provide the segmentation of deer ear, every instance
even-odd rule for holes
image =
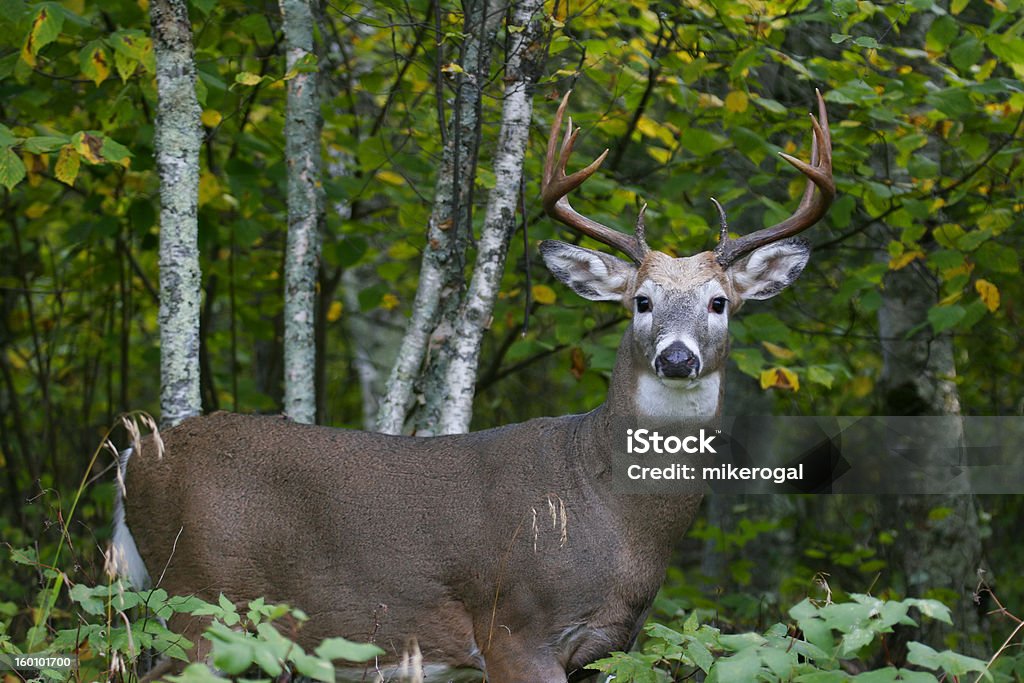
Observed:
[[[582,297],[597,301],[621,301],[632,289],[637,269],[631,264],[608,254],[554,240],[545,240],[540,243],[540,251],[547,267],[555,277]]]
[[[773,297],[794,282],[799,276],[808,262],[810,254],[810,245],[803,240],[793,239],[766,245],[757,249],[728,269],[728,273],[738,294],[743,299],[761,300]]]

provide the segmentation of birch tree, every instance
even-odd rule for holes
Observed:
[[[161,422],[169,427],[201,412],[199,351],[200,341],[200,273],[197,233],[199,170],[199,153],[201,145],[200,110],[196,95],[196,77],[190,20],[185,0],[153,0],[150,6],[158,99],[154,143],[161,198],[159,264],[160,299],[159,314],[161,353]]]
[[[465,247],[471,230],[469,206],[479,143],[479,116],[483,86],[488,78],[492,43],[504,12],[502,7],[494,8],[485,0],[474,0],[465,4],[464,43],[456,78],[457,83],[454,107],[448,124],[441,165],[435,185],[433,206],[428,225],[419,281],[410,319],[388,382],[388,389],[380,407],[377,427],[382,432],[396,434],[402,432],[431,337],[437,339],[446,334],[439,327],[442,303],[461,293]],[[428,425],[419,424],[417,433],[429,433]]]
[[[280,0],[286,46],[288,85],[285,131],[288,174],[288,229],[285,268],[284,351],[284,411],[294,421],[313,424],[316,418],[316,350],[315,336],[316,286],[321,244],[320,225],[322,209],[320,137],[322,129],[315,54],[313,8],[310,0]]]
[[[542,0],[523,0],[513,6],[510,25],[522,30],[514,32],[504,80],[507,85],[503,104],[502,121],[494,164],[495,185],[490,193],[470,286],[459,310],[454,333],[449,344],[437,355],[445,361],[444,394],[438,404],[437,432],[443,434],[463,433],[469,430],[482,337],[488,328],[504,270],[510,240],[515,230],[515,219],[523,178],[523,166],[532,116],[532,95],[546,55],[539,44],[542,31],[539,14],[543,6]]]

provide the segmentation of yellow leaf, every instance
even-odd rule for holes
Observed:
[[[62,146],[53,170],[58,180],[72,187],[79,172],[80,162],[80,155],[71,144]]]
[[[386,310],[393,310],[398,306],[400,302],[397,296],[391,293],[386,293],[381,297],[380,307]]]
[[[211,128],[218,126],[222,120],[222,114],[218,111],[214,109],[205,109],[201,115],[201,121],[204,126]]]
[[[766,390],[770,388],[775,388],[794,391],[795,392],[799,390],[799,379],[795,372],[787,368],[781,367],[777,367],[762,371],[760,375],[760,385],[762,389]]]
[[[394,242],[387,250],[387,254],[390,259],[397,260],[407,260],[419,256],[421,252],[418,248],[408,241],[403,240]]]
[[[24,212],[26,217],[34,220],[45,214],[49,209],[51,205],[43,202],[33,202]]]
[[[773,356],[782,360],[791,360],[795,355],[793,351],[769,342],[763,341],[762,344]]]
[[[39,10],[33,22],[22,48],[21,57],[28,65],[34,67],[36,63],[36,56],[41,49],[58,38],[63,27],[64,15],[58,7],[57,11],[44,5]]]
[[[746,93],[742,91],[731,91],[726,97],[724,103],[727,110],[734,113],[741,113],[747,110],[749,103],[749,99]]]
[[[539,284],[532,287],[532,298],[537,302],[541,304],[553,304],[557,300],[557,296],[554,290],[548,286]]]
[[[648,146],[645,151],[656,161],[660,164],[667,164],[671,158],[671,151],[660,147]]]
[[[326,316],[327,320],[332,323],[338,321],[341,317],[343,309],[343,304],[339,301],[332,301],[328,309]]]
[[[905,267],[917,258],[924,258],[923,252],[916,250],[904,252],[898,256],[891,259],[889,263],[889,268],[892,270],[899,270]]]
[[[390,185],[397,186],[403,185],[405,183],[405,179],[399,174],[395,172],[387,170],[382,170],[377,172],[375,177],[379,180]]]
[[[256,73],[242,71],[235,76],[235,82],[243,85],[252,86],[259,84],[263,79]]]
[[[84,75],[94,82],[97,87],[109,76],[111,68],[110,65],[110,57],[105,48],[101,45],[93,43],[85,48],[80,57],[80,66]]]
[[[646,137],[657,139],[668,145],[672,145],[674,141],[674,137],[671,132],[666,127],[647,116],[641,116],[637,123],[637,130]]]
[[[983,279],[978,279],[975,283],[975,288],[984,303],[990,312],[995,312],[1000,307],[1000,293],[995,284]]]
[[[712,94],[706,93],[700,93],[698,99],[698,106],[701,108],[715,108],[723,106],[723,101],[718,97]]]
[[[219,197],[222,191],[220,183],[216,176],[209,172],[204,172],[200,177],[198,193],[198,197],[199,205],[202,206]]]

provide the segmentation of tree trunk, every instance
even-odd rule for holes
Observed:
[[[446,369],[437,419],[437,434],[467,433],[471,422],[479,355],[484,333],[488,328],[504,270],[510,240],[515,230],[515,220],[523,179],[523,162],[529,137],[534,87],[542,70],[545,53],[539,44],[542,31],[538,13],[543,5],[542,0],[522,0],[514,5],[510,24],[524,30],[512,34],[511,51],[506,63],[506,89],[497,150],[494,161],[495,186],[490,193],[471,283],[456,320],[454,334],[447,345],[438,350],[436,357]]]
[[[314,28],[313,9],[309,0],[280,0],[289,74],[285,131],[288,172],[288,229],[285,268],[284,337],[284,413],[297,422],[314,423],[316,419],[316,290],[321,244],[320,223],[323,211],[320,142],[322,129],[317,79],[318,74],[314,49]]]
[[[470,207],[479,142],[479,116],[483,86],[488,78],[492,43],[504,11],[491,9],[487,0],[473,0],[465,4],[464,41],[454,108],[449,125],[435,188],[432,213],[427,226],[427,240],[422,261],[418,286],[406,332],[388,380],[388,388],[378,414],[378,430],[394,434],[402,432],[428,347],[447,337],[443,329],[452,323],[447,314],[442,321],[442,301],[447,303],[446,312],[452,311],[452,302],[457,306],[463,283],[465,250],[472,229]],[[417,420],[417,433],[432,434],[432,426]]]
[[[200,110],[195,91],[196,78],[190,21],[184,0],[154,0],[150,5],[158,98],[155,132],[155,156],[160,179],[161,212],[160,217],[160,297],[159,318],[161,349],[161,424],[169,427],[201,412],[199,351],[200,343],[200,272],[197,233],[199,158],[201,143]]]
[[[953,338],[948,334],[934,335],[927,321],[928,309],[937,302],[937,285],[929,272],[916,262],[901,270],[890,272],[884,280],[884,302],[878,316],[884,363],[882,378],[884,413],[891,415],[960,415],[960,403],[954,379],[956,372],[953,351]],[[963,492],[939,495],[898,496],[884,501],[896,529],[901,533],[893,549],[892,562],[905,576],[907,594],[918,597],[938,597],[951,604],[955,626],[970,633],[978,628],[977,615],[972,598],[981,556],[981,547],[977,516],[973,498],[965,483]],[[924,620],[919,628],[903,632],[902,642],[919,639],[935,646],[942,645],[943,628],[940,622]],[[957,434],[936,435],[937,444],[962,442],[962,428],[955,427]],[[958,651],[970,652],[969,642],[958,645]],[[931,462],[940,462],[942,454],[936,453]]]

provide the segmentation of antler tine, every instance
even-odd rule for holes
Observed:
[[[566,225],[598,241],[621,251],[637,263],[641,262],[649,250],[643,235],[642,212],[638,222],[638,235],[631,236],[609,227],[580,214],[569,204],[567,194],[578,187],[597,171],[609,153],[607,149],[588,166],[567,176],[565,170],[580,128],[573,129],[571,117],[556,157],[557,138],[571,91],[565,94],[553,120],[549,137],[542,181],[542,204],[546,213]]]
[[[775,225],[735,239],[728,239],[724,234],[715,250],[716,258],[722,267],[727,267],[759,247],[791,237],[809,228],[824,216],[835,197],[836,189],[832,173],[832,152],[830,131],[825,103],[820,92],[816,89],[820,122],[811,114],[812,131],[812,152],[810,164],[784,153],[780,153],[781,157],[808,177],[807,187],[795,212],[787,219]]]

